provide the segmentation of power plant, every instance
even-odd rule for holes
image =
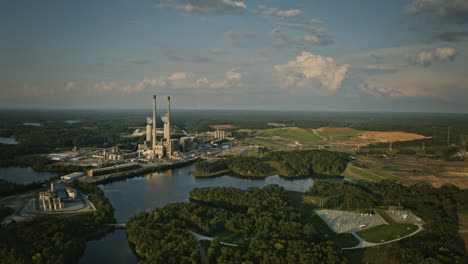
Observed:
[[[146,126],[146,141],[142,144],[138,144],[138,149],[139,157],[144,157],[148,159],[168,157],[169,158],[174,158],[179,150],[179,139],[171,139],[171,123],[170,96],[167,97],[167,111],[166,115],[163,119],[163,137],[158,143],[157,138],[157,121],[156,110],[157,108],[156,95],[153,95],[153,116],[150,124],[149,119]],[[188,141],[184,138],[184,142]]]

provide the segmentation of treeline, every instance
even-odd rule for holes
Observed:
[[[461,190],[453,186],[445,186],[438,188],[422,185],[405,186],[389,180],[385,180],[378,183],[363,182],[359,184],[316,183],[309,191],[310,194],[333,200],[324,202],[324,206],[332,208],[336,205],[334,197],[350,196],[343,199],[343,204],[339,208],[346,208],[346,200],[351,198],[350,207],[359,202],[359,207],[376,205],[387,206],[394,206],[400,204],[405,208],[409,208],[424,221],[424,231],[416,235],[398,242],[379,248],[379,254],[383,255],[390,263],[466,263],[467,257],[462,240],[458,233],[458,213],[468,209],[468,190]],[[362,250],[366,262],[379,263],[375,260],[366,258],[366,250]]]
[[[236,158],[231,158],[226,160],[227,165],[232,172],[237,175],[251,177],[258,177],[258,176],[262,177],[274,175],[275,171],[270,165],[259,158],[253,157],[238,157]]]
[[[262,189],[256,188],[249,188],[244,191],[232,188],[216,187],[194,189],[189,196],[195,203],[180,203],[170,204],[150,212],[139,213],[129,220],[127,229],[129,240],[134,243],[138,254],[144,258],[143,263],[157,263],[162,260],[163,252],[191,252],[187,256],[195,256],[196,246],[194,239],[183,235],[188,230],[215,237],[226,232],[236,235],[239,239],[236,247],[225,246],[220,244],[220,239],[215,238],[207,250],[207,263],[347,263],[339,249],[333,243],[326,243],[325,235],[307,222],[301,212],[289,204],[286,190],[276,185],[269,185]],[[166,263],[190,263],[186,260],[181,260],[180,254],[175,253],[171,255],[164,254]],[[191,258],[190,261],[201,262],[200,258]],[[156,241],[161,239],[164,243]]]
[[[105,196],[104,191],[94,184],[88,183],[81,181],[75,179],[72,183],[72,187],[74,187],[81,191],[87,195],[90,202],[94,205],[96,209],[93,213],[95,217],[94,220],[96,224],[115,223],[114,213],[114,209],[111,204],[108,198]]]
[[[332,183],[317,181],[309,189],[307,193],[313,196],[318,196],[322,198],[320,206],[327,208],[332,208],[340,210],[361,210],[367,211],[371,210],[377,206],[379,202],[372,194],[360,188],[358,184],[346,182],[342,183]]]
[[[199,161],[195,163],[195,170],[194,175],[197,176],[210,176],[219,172],[220,172],[224,171],[229,169],[228,168],[226,161],[223,159],[219,159],[221,160],[216,160],[212,162],[204,161]]]
[[[207,161],[200,161],[196,163],[194,172],[192,172],[192,175],[197,176],[216,176],[227,173],[233,174],[238,176],[253,177],[264,177],[273,175],[276,170],[263,160],[255,157],[230,157],[221,160],[217,160],[213,162]]]
[[[339,152],[334,152],[326,150],[305,150],[303,151],[275,152],[269,152],[266,156],[261,158],[253,157],[231,157],[212,162],[206,161],[197,163],[193,175],[198,176],[212,176],[224,173],[228,171],[236,175],[252,177],[264,177],[273,175],[276,173],[286,177],[327,177],[340,175],[346,168],[348,160],[348,154]]]
[[[285,200],[286,198],[286,194],[285,189],[276,185],[269,185],[261,189],[254,187],[247,188],[246,191],[231,187],[215,187],[195,188],[190,193],[190,199],[212,204],[224,208],[229,207],[244,208],[246,212],[248,208],[263,208],[280,209],[285,208],[288,206]]]
[[[307,150],[303,151],[277,152],[272,152],[268,155],[271,160],[279,164],[279,170],[282,176],[294,177],[301,176],[311,176],[316,174],[335,175],[341,174],[346,168],[348,160],[348,154],[339,152],[334,152],[326,150]]]
[[[3,220],[3,219],[12,213],[13,213],[14,210],[13,209],[2,204],[0,204],[0,224]]]
[[[35,182],[27,184],[21,184],[15,183],[0,179],[0,197],[8,196],[11,195],[40,188],[43,184],[48,182],[49,181],[39,182]]]
[[[7,227],[0,229],[0,262],[12,264],[36,263],[47,264],[77,263],[80,256],[85,249],[86,241],[97,237],[111,230],[111,229],[102,225],[106,223],[114,223],[113,209],[109,201],[98,187],[92,184],[75,182],[75,186],[88,195],[90,200],[95,206],[97,211],[90,213],[84,213],[72,215],[39,216],[28,222],[11,223]]]

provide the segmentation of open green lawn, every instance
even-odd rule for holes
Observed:
[[[357,233],[360,236],[365,240],[369,242],[377,243],[384,242],[396,239],[410,234],[416,231],[419,228],[415,225],[411,224],[391,224],[389,225],[381,225],[365,229]]]
[[[369,172],[367,169],[365,169],[353,166],[354,165],[349,165],[348,170],[349,168],[349,171],[360,176],[364,178],[366,178],[372,181],[376,181],[376,182],[380,181],[384,179],[385,178],[377,174]]]
[[[306,142],[315,142],[322,141],[322,139],[316,135],[315,134],[312,130],[299,130],[283,128],[272,128],[274,129],[269,129],[258,131],[259,134],[265,136],[277,136],[296,140]]]
[[[245,139],[245,142],[252,145],[258,145],[263,146],[269,148],[281,148],[279,149],[289,148],[289,147],[276,141],[270,139],[252,138],[249,138]]]
[[[360,135],[360,134],[365,131],[357,130],[345,130],[341,131],[317,131],[319,135],[320,135],[327,138],[328,139],[332,139],[330,138],[331,136],[333,140],[344,140],[347,138],[348,138]]]

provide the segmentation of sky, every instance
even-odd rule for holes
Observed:
[[[171,96],[173,108],[185,109],[311,110],[321,111],[468,112],[468,0],[398,0],[386,1],[364,0],[346,1],[340,0],[264,1],[232,0],[45,0],[39,1],[5,0],[0,11],[0,108],[31,109],[92,108],[151,108],[152,94],[158,94],[158,104],[163,103],[164,96]]]

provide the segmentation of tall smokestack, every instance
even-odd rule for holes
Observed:
[[[170,108],[170,96],[168,96],[168,104],[167,108],[168,106],[167,113],[167,125],[168,129],[167,138],[167,142],[169,142],[171,138],[171,125]]]
[[[153,119],[152,126],[153,124],[152,135],[152,147],[155,148],[156,144],[156,95],[153,95]]]

